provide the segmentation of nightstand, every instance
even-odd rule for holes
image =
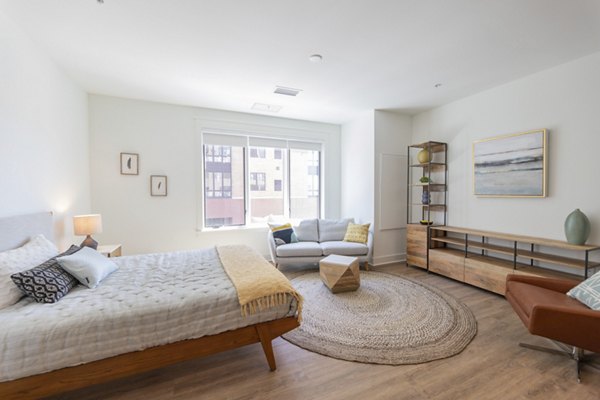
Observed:
[[[121,244],[112,244],[110,245],[99,245],[97,249],[98,252],[107,257],[117,257],[121,256],[122,252]]]

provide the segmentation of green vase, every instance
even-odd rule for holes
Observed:
[[[568,215],[565,221],[564,226],[565,234],[568,242],[572,244],[581,245],[585,244],[590,234],[590,222],[586,215],[578,209],[576,209]]]

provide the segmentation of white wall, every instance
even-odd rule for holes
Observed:
[[[580,208],[592,222],[592,233],[589,242],[600,243],[600,187],[598,181],[600,138],[600,52],[586,57],[542,72],[417,115],[413,118],[413,143],[430,139],[448,142],[449,172],[449,225],[453,225],[553,238],[564,239],[563,224],[566,217],[573,209]],[[474,140],[503,134],[520,132],[539,128],[549,128],[548,163],[549,167],[548,198],[479,198],[473,195],[471,147]]]
[[[70,80],[45,54],[41,53],[23,32],[0,12],[0,217],[42,211],[55,211],[55,241],[63,248],[78,238],[72,238],[72,215],[90,212],[90,195],[87,105],[87,95]]]
[[[375,127],[374,150],[375,155],[374,184],[375,197],[374,201],[375,221],[374,240],[374,265],[406,260],[406,181],[407,147],[411,142],[412,116],[386,111],[375,111]]]
[[[89,95],[92,187],[92,205],[95,212],[103,213],[104,233],[97,236],[101,243],[122,243],[124,253],[129,254],[199,248],[220,244],[248,244],[266,255],[268,251],[266,240],[267,228],[228,229],[219,231],[197,231],[197,217],[201,206],[198,185],[200,174],[198,135],[202,126],[220,129],[244,129],[244,126],[273,132],[291,130],[298,136],[313,139],[318,138],[323,141],[325,155],[323,172],[325,181],[324,216],[332,218],[339,218],[340,190],[340,137],[339,126],[334,125],[232,112],[180,106],[95,95]],[[140,153],[140,174],[136,176],[119,175],[119,152]],[[168,197],[151,197],[149,191],[150,174],[168,175]]]
[[[374,179],[374,111],[368,111],[359,115],[352,121],[342,125],[341,132],[341,216],[346,217],[354,217],[357,222],[374,222],[374,190],[375,186]]]

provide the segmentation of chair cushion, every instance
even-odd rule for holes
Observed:
[[[597,272],[592,276],[570,290],[567,295],[579,301],[594,310],[600,310],[600,272]]]
[[[323,251],[323,255],[329,255],[333,254],[347,256],[360,256],[368,254],[368,248],[366,244],[362,243],[349,242],[341,241],[328,241],[320,244]]]
[[[299,225],[294,227],[294,231],[296,234],[298,241],[303,242],[316,242],[319,240],[318,229],[318,224],[317,219],[307,219],[309,220],[304,220],[299,223]]]
[[[343,241],[349,223],[354,221],[354,219],[350,218],[347,219],[338,220],[320,219],[318,220],[319,242],[336,241]]]
[[[278,257],[302,257],[319,256],[323,255],[321,247],[318,242],[296,242],[298,243],[293,243],[281,245],[276,248],[276,253]]]
[[[542,305],[563,306],[569,308],[576,308],[587,309],[587,307],[578,301],[567,296],[563,293],[536,286],[521,282],[509,281],[507,284],[507,291],[511,292],[514,298],[528,318],[530,318],[534,307],[537,305]]]

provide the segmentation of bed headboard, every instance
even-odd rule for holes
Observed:
[[[0,252],[18,247],[27,242],[33,235],[42,234],[52,242],[54,229],[53,224],[53,216],[52,212],[42,212],[30,214],[0,218]]]

